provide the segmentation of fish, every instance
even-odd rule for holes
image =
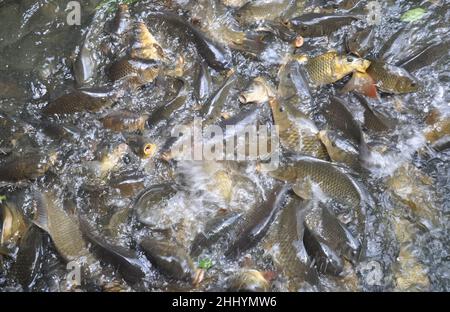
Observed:
[[[437,140],[431,144],[431,147],[435,150],[439,152],[445,151],[446,150],[450,148],[450,135],[446,135]]]
[[[383,61],[377,60],[373,60],[370,65],[367,69],[367,72],[376,82],[378,90],[387,93],[397,94],[401,94],[415,92],[419,90],[419,84],[416,79],[409,73],[405,69],[392,65],[388,64]]]
[[[128,110],[121,110],[117,111],[114,111],[99,119],[105,128],[110,129],[117,132],[126,131],[132,132],[137,131],[143,131],[147,120],[148,116],[135,113]]]
[[[274,98],[269,101],[274,123],[278,128],[280,141],[283,147],[290,151],[312,156],[327,160],[328,156],[326,150],[317,135],[319,131],[313,121],[312,121],[299,111],[295,111],[287,105],[283,105],[280,101]]]
[[[133,285],[141,281],[145,276],[145,266],[139,258],[137,253],[134,251],[125,247],[111,243],[105,239],[94,233],[94,231],[87,221],[80,218],[80,228],[84,236],[92,245],[94,252],[101,260],[112,264],[120,273],[123,278],[129,283]]]
[[[389,131],[395,128],[395,125],[393,120],[371,107],[367,100],[363,96],[356,94],[354,94],[355,97],[359,102],[364,109],[364,122],[363,126],[367,129],[377,132]]]
[[[38,273],[40,272],[43,260],[43,239],[41,230],[32,223],[27,229],[20,243],[16,258],[11,269],[12,274],[25,291],[31,289],[36,280]]]
[[[143,136],[141,135],[133,135],[127,137],[127,144],[136,155],[142,158],[150,158],[154,156],[156,154],[157,150],[157,146],[149,140]]]
[[[11,243],[16,245],[26,232],[27,228],[27,224],[24,217],[22,213],[16,205],[12,202],[8,201],[0,205],[3,224],[2,227],[0,242],[0,246],[6,246]]]
[[[131,28],[131,18],[129,10],[129,6],[126,4],[120,4],[117,6],[117,10],[111,25],[111,33],[112,33],[117,36],[121,36],[127,33]]]
[[[116,146],[104,148],[100,152],[97,160],[90,161],[85,164],[90,173],[94,175],[94,177],[101,178],[105,178],[112,170],[118,166],[122,158],[128,150],[128,144],[122,143]]]
[[[213,218],[207,222],[203,230],[196,235],[191,243],[190,254],[192,257],[196,257],[200,255],[202,251],[207,250],[212,246],[222,237],[230,230],[230,227],[234,226],[238,220],[238,219],[242,217],[242,213],[234,212],[229,212],[227,213],[218,215]]]
[[[162,183],[153,185],[139,193],[135,200],[133,204],[133,209],[137,217],[138,221],[146,225],[150,226],[154,228],[164,227],[167,224],[164,224],[164,216],[162,216],[162,212],[167,205],[167,201],[177,193],[177,189],[170,183]]]
[[[360,20],[357,16],[348,14],[346,15],[329,14],[317,13],[307,13],[293,18],[288,21],[288,27],[289,27],[296,31],[297,34],[306,37],[317,37],[326,36],[331,34],[337,30],[345,26],[350,25],[355,21]]]
[[[195,45],[198,52],[210,67],[217,70],[225,70],[230,68],[232,64],[232,60],[230,52],[224,47],[208,38],[200,31],[182,17],[174,13],[168,12],[153,12],[147,17],[151,19],[160,19],[185,32]]]
[[[48,103],[48,105],[43,108],[42,113],[47,116],[58,114],[61,115],[87,111],[91,112],[95,112],[105,107],[111,106],[120,96],[120,92],[112,87],[102,87],[100,88],[89,88],[79,89],[63,95]]]
[[[377,86],[375,81],[369,74],[360,72],[353,72],[351,79],[349,80],[341,90],[341,93],[345,93],[354,91],[355,93],[359,93],[367,96],[373,98],[377,98],[378,96],[377,90]]]
[[[289,188],[282,184],[277,183],[271,190],[267,197],[259,201],[257,205],[239,218],[236,223],[232,226],[231,230],[227,235],[228,245],[225,251],[225,256],[231,258],[236,257],[255,245],[267,232],[277,213],[283,206]]]
[[[290,14],[294,9],[299,9],[299,5],[301,7],[304,1],[288,0],[276,0],[272,1],[262,0],[253,0],[255,1],[250,1],[245,4],[236,11],[235,16],[239,23],[243,25],[250,24],[260,21],[264,20],[265,21],[269,20],[270,21],[277,19],[282,19],[286,16]]]
[[[244,269],[234,274],[234,275],[227,279],[227,290],[234,292],[267,292],[270,288],[270,284],[261,272],[257,270],[253,269]]]
[[[425,228],[430,230],[439,225],[440,222],[438,214],[439,209],[434,200],[437,195],[432,178],[428,176],[412,164],[407,163],[399,167],[386,181],[386,185],[396,199],[411,209],[412,214]]]
[[[158,124],[161,121],[165,120],[167,121],[172,115],[175,112],[179,109],[185,104],[187,99],[189,95],[189,89],[190,85],[186,80],[182,79],[177,79],[175,83],[179,85],[177,94],[162,105],[158,107],[150,113],[147,122],[147,127],[151,128]]]
[[[440,42],[428,45],[428,46],[404,60],[400,61],[396,65],[404,69],[409,72],[413,72],[422,68],[430,65],[437,60],[441,58],[445,55],[448,55],[448,51],[450,47],[450,41],[446,41]]]
[[[152,60],[157,60],[162,61],[166,58],[163,50],[161,46],[150,32],[144,22],[138,22],[134,28],[134,41],[131,47],[130,54],[131,59]]]
[[[220,87],[216,90],[211,95],[206,102],[202,106],[200,110],[200,115],[204,120],[205,123],[210,123],[215,121],[219,118],[222,111],[222,108],[230,94],[230,90],[234,87],[237,77],[233,70],[225,79]]]
[[[361,171],[361,165],[359,161],[359,149],[349,140],[340,135],[337,131],[329,130],[321,130],[318,135],[320,139],[325,146],[328,154],[330,158],[333,162],[346,164],[351,168],[357,171]]]
[[[305,249],[310,257],[314,259],[316,268],[319,273],[324,273],[335,276],[339,276],[343,269],[344,263],[341,257],[321,239],[316,235],[312,231],[308,226],[305,226],[304,229],[303,244],[304,242]]]
[[[365,233],[366,221],[366,211],[368,207],[372,207],[374,203],[366,188],[359,182],[340,168],[327,161],[307,156],[289,156],[286,164],[280,165],[277,169],[267,172],[270,176],[278,180],[284,181],[292,184],[293,191],[300,197],[306,199],[311,199],[314,185],[318,186],[323,193],[328,197],[338,202],[351,208],[358,233],[358,237],[362,242]]]
[[[64,211],[62,202],[53,191],[44,191],[42,192],[36,192],[34,201],[36,210],[33,222],[50,236],[58,252],[65,261],[68,262],[80,259],[82,257],[87,257],[89,253],[78,224],[72,216],[70,216]]]
[[[211,75],[208,68],[207,63],[203,61],[199,63],[196,78],[194,84],[194,95],[196,99],[200,104],[204,104],[212,92],[213,85]]]
[[[310,232],[308,235],[315,236],[319,242],[324,244],[330,249],[340,258],[344,258],[354,263],[359,259],[362,252],[362,244],[342,222],[336,216],[331,209],[332,205],[331,201],[325,202],[321,200],[313,200],[308,203],[306,208],[307,210],[305,217],[305,228]],[[335,268],[341,267],[342,270],[343,265],[339,265]],[[343,263],[343,261],[338,261],[335,263]],[[339,274],[338,269],[335,273]],[[306,240],[306,235],[304,239]]]
[[[352,141],[354,145],[358,147],[360,150],[366,148],[366,144],[362,130],[360,125],[353,116],[352,112],[348,107],[346,103],[340,97],[332,96],[327,104],[323,108],[323,113],[327,121],[328,127],[332,129],[341,131],[344,137]]]
[[[0,164],[0,181],[15,182],[26,180],[33,180],[45,175],[48,170],[53,166],[57,159],[57,154],[51,150],[47,155],[43,155],[40,153],[32,153],[31,151],[24,154],[18,155],[11,155],[7,160]]]
[[[239,101],[243,104],[251,103],[255,103],[257,104],[267,102],[270,98],[275,97],[275,92],[273,88],[265,78],[261,77],[256,77],[244,91],[240,93],[239,97]]]
[[[160,72],[160,61],[152,60],[133,59],[127,56],[125,56],[110,65],[108,71],[109,78],[114,82],[123,81],[126,86],[130,86],[132,88],[136,88],[149,83],[153,82]]]
[[[316,287],[319,283],[318,273],[307,253],[303,242],[304,228],[303,220],[304,216],[302,212],[302,202],[299,198],[291,197],[291,199],[281,213],[278,220],[278,225],[275,230],[275,234],[277,245],[274,256],[274,262],[288,280],[288,286],[290,291],[298,291],[298,289],[306,284]]]
[[[193,261],[185,250],[181,247],[168,241],[160,240],[151,237],[147,237],[141,240],[140,245],[146,256],[154,266],[164,274],[171,278],[179,280],[192,280],[195,269]]]
[[[281,66],[278,72],[278,78],[279,82],[277,88],[277,95],[285,102],[294,107],[299,107],[299,109],[313,105],[313,98],[307,72],[303,65],[296,61],[291,60]]]
[[[345,43],[346,52],[354,54],[360,57],[364,57],[372,50],[374,46],[375,34],[375,28],[368,28],[361,30],[357,31],[354,35],[350,37],[346,35],[344,45]]]
[[[371,62],[367,60],[350,55],[340,55],[334,51],[330,51],[307,60],[304,66],[308,74],[311,81],[318,86],[333,83],[341,79],[354,71],[365,72],[368,67],[370,66]]]

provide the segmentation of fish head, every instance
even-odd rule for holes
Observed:
[[[288,122],[288,115],[287,111],[283,105],[281,105],[280,101],[275,98],[271,98],[270,100],[269,98],[269,104],[272,112],[273,120],[275,124],[275,125],[280,126],[286,125]]]
[[[353,55],[345,55],[340,57],[339,62],[342,68],[342,71],[348,72],[349,73],[355,71],[364,73],[370,65],[371,63],[370,61]]]
[[[395,88],[398,92],[402,93],[406,93],[415,92],[419,90],[419,83],[410,75],[404,75],[397,78]]]

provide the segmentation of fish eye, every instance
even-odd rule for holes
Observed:
[[[300,28],[304,31],[308,30],[308,26],[306,25],[304,25]]]
[[[356,59],[354,56],[350,55],[348,56],[347,57],[347,62],[354,62]]]
[[[279,110],[279,112],[284,112],[284,108],[282,107],[280,107]]]

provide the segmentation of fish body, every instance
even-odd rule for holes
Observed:
[[[116,89],[105,87],[107,88],[93,88],[79,89],[59,97],[53,101],[50,102],[42,111],[44,115],[67,114],[73,114],[73,113],[86,111],[95,112],[105,107],[112,105],[119,95]]]
[[[242,24],[249,24],[254,23],[258,21],[267,20],[272,21],[276,19],[281,18],[292,10],[296,8],[297,2],[302,5],[303,1],[287,0],[275,0],[271,1],[263,0],[253,0],[255,1],[250,1],[245,4],[237,10],[235,15],[237,20]]]
[[[275,96],[275,92],[267,80],[262,77],[256,77],[251,83],[246,90],[241,93],[239,97],[239,101],[244,104],[251,103],[263,103],[269,101],[270,98]]]
[[[125,131],[142,131],[144,128],[147,118],[148,117],[126,110],[121,110],[119,111],[115,111],[101,118],[100,120],[103,124],[104,127],[118,132]]]
[[[56,159],[56,155],[52,154],[48,156],[43,156],[37,153],[32,154],[27,154],[11,157],[0,165],[0,181],[15,182],[22,181],[20,180],[34,179],[38,178],[44,175],[51,167]]]
[[[216,120],[220,117],[220,113],[222,112],[222,108],[226,101],[229,95],[231,90],[235,84],[237,77],[233,72],[231,75],[225,79],[221,86],[211,95],[203,106],[200,110],[200,114],[204,119],[206,123],[212,122]]]
[[[247,270],[242,270],[230,277],[227,281],[228,286],[227,287],[228,291],[239,292],[265,292],[269,290],[270,286],[267,280],[260,271],[252,269],[245,269]]]
[[[49,234],[58,252],[67,262],[75,260],[88,255],[88,251],[78,225],[73,218],[64,211],[62,206],[62,202],[58,200],[53,192],[48,191],[38,194],[36,200],[36,209],[34,223]]]
[[[278,99],[271,99],[269,102],[271,109],[274,122],[278,128],[280,141],[283,147],[291,151],[323,159],[327,159],[328,156],[325,148],[318,137],[318,130],[314,123],[304,115],[299,112],[292,112],[287,105],[282,105]]]
[[[284,274],[288,280],[289,290],[296,291],[306,283],[312,286],[317,285],[319,281],[317,272],[313,265],[311,260],[308,256],[303,241],[304,228],[303,221],[304,215],[301,210],[301,201],[297,198],[293,198],[283,210],[278,221],[278,227],[275,234],[277,241],[279,245],[275,252],[274,259],[276,264]]]
[[[255,207],[238,219],[236,223],[228,234],[229,244],[224,254],[228,257],[235,257],[247,250],[258,242],[266,233],[277,213],[282,207],[284,203],[288,189],[287,187],[281,184],[276,184],[269,194],[267,198],[259,202]]]
[[[32,224],[28,228],[20,243],[19,249],[14,263],[12,267],[12,273],[17,280],[26,291],[31,288],[41,268],[43,252],[43,242],[42,233],[39,228]]]
[[[168,12],[154,12],[148,17],[160,19],[169,23],[175,27],[185,32],[195,45],[199,53],[205,60],[209,66],[217,70],[224,70],[230,68],[232,62],[230,53],[226,48],[208,38],[191,24],[182,17],[176,14]]]
[[[2,218],[2,229],[1,233],[0,246],[6,246],[10,243],[17,244],[27,231],[27,225],[23,215],[19,209],[13,202],[7,202],[0,205]]]
[[[419,85],[416,79],[404,69],[393,65],[388,64],[382,61],[377,60],[371,62],[371,64],[367,70],[367,73],[376,81],[377,87],[380,91],[388,93],[399,94],[414,92],[419,91]]]
[[[118,245],[112,244],[94,233],[92,228],[89,225],[86,220],[81,220],[81,229],[83,234],[92,245],[95,253],[104,261],[112,264],[120,272],[122,277],[130,284],[137,284],[145,275],[144,265],[138,257],[137,253],[132,250],[126,248]]]
[[[194,265],[189,255],[185,251],[184,249],[170,242],[156,239],[155,238],[147,237],[140,242],[140,245],[146,256],[154,266],[160,270],[169,277],[180,280],[191,280],[195,269]]]
[[[119,36],[121,36],[125,34],[130,30],[131,26],[131,18],[128,5],[126,4],[119,4],[111,26],[111,31],[114,35]]]
[[[361,242],[357,239],[354,236],[338,218],[330,208],[331,202],[326,202],[315,200],[313,200],[308,203],[306,208],[307,210],[305,217],[305,226],[309,231],[311,235],[316,236],[317,240],[326,245],[339,257],[343,257],[350,261],[355,262],[360,256],[362,247]],[[337,261],[337,263],[342,263],[342,261]]]
[[[369,28],[358,31],[351,37],[346,37],[345,41],[345,45],[347,53],[352,53],[360,57],[364,57],[373,49],[375,37],[375,32],[374,28]]]
[[[206,63],[204,62],[200,62],[196,78],[194,84],[194,95],[199,103],[203,104],[208,98],[212,92],[212,79],[208,68]]]
[[[405,60],[401,61],[397,65],[403,68],[409,72],[412,72],[424,67],[430,65],[435,61],[441,58],[448,53],[450,46],[450,41],[444,41],[438,43],[432,44]]]
[[[304,37],[319,37],[329,35],[340,28],[350,24],[358,19],[358,17],[351,15],[339,15],[316,13],[308,13],[294,18],[289,21],[290,27],[296,31],[296,33]]]
[[[358,147],[353,144],[352,142],[340,135],[337,131],[329,130],[321,130],[319,133],[319,137],[326,148],[331,160],[338,163],[343,163],[354,169],[359,170],[362,168],[359,162],[359,152]]]
[[[158,60],[162,61],[165,57],[163,49],[154,37],[150,32],[144,22],[138,22],[134,30],[134,42],[131,48],[130,54],[131,58],[135,59],[150,60]]]
[[[113,63],[109,68],[109,76],[111,80],[115,82],[120,80],[125,82],[133,88],[138,87],[145,84],[150,83],[157,77],[160,71],[160,61],[150,60],[132,59],[128,57],[125,57]]]
[[[361,95],[355,94],[355,96],[358,100],[360,104],[364,107],[364,127],[368,129],[373,131],[380,132],[391,130],[395,128],[394,122],[385,115],[377,111],[369,105],[368,101]]]
[[[306,156],[298,156],[285,165],[273,171],[269,172],[269,175],[279,180],[285,181],[293,184],[293,190],[299,196],[309,200],[312,196],[312,185],[317,185],[325,195],[339,202],[352,208],[353,213],[359,236],[364,236],[365,230],[365,214],[367,206],[373,204],[372,200],[363,186],[349,175],[329,162]]]
[[[163,204],[176,194],[177,190],[172,184],[168,183],[164,183],[162,184],[156,184],[148,188],[140,193],[137,197],[134,203],[133,208],[139,221],[144,224],[145,224],[154,228],[161,228],[165,226],[161,215],[163,214],[162,210],[167,206]]]
[[[370,65],[370,61],[350,55],[339,55],[337,52],[331,51],[312,58],[308,59],[305,65],[306,70],[310,78],[314,84],[319,86],[321,85],[333,83],[341,79],[354,71],[365,72]]]

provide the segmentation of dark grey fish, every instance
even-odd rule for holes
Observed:
[[[41,112],[45,115],[66,114],[73,114],[73,113],[86,111],[95,112],[104,107],[111,106],[119,96],[120,92],[112,87],[103,87],[101,88],[93,88],[79,89],[61,96],[48,104]]]
[[[364,107],[364,127],[377,132],[381,132],[390,130],[395,127],[393,120],[389,119],[388,117],[372,108],[365,97],[356,93],[354,95],[358,100],[360,104]]]
[[[232,61],[230,52],[225,48],[208,38],[182,17],[174,13],[168,12],[152,12],[149,16],[150,19],[160,19],[167,22],[177,28],[185,32],[194,43],[199,53],[205,60],[209,66],[217,70],[222,70],[230,68]]]
[[[277,183],[269,193],[266,199],[262,200],[252,209],[247,213],[241,217],[228,234],[229,244],[224,254],[228,257],[236,257],[256,244],[266,233],[273,221],[277,213],[282,207],[285,201],[287,193],[289,189],[287,186]]]
[[[349,25],[353,22],[359,19],[356,15],[340,15],[316,13],[306,13],[306,14],[299,16],[289,20],[289,26],[293,29],[300,35],[304,37],[317,37],[329,35],[344,26]]]
[[[195,269],[194,265],[190,257],[182,247],[168,241],[160,240],[150,237],[146,237],[139,243],[146,256],[154,266],[169,277],[179,280],[191,280]]]
[[[365,57],[374,47],[375,35],[375,28],[367,28],[357,32],[351,37],[345,36],[345,45],[347,53],[352,53],[357,55],[361,57]]]
[[[288,280],[289,286],[289,290],[296,291],[306,283],[314,286],[319,283],[318,274],[307,253],[303,242],[304,240],[304,213],[302,201],[297,197],[292,197],[289,203],[283,210],[278,221],[278,227],[275,234],[277,241],[279,245],[278,252],[275,256],[275,261],[282,271]]]
[[[235,212],[231,212],[226,214],[215,217],[206,223],[204,230],[196,235],[191,245],[191,250],[190,252],[191,256],[195,257],[201,254],[202,251],[209,249],[213,245],[235,224],[242,215],[243,214]]]
[[[327,123],[331,128],[342,131],[345,136],[350,139],[358,146],[363,139],[361,127],[355,119],[344,101],[338,97],[332,96],[329,103],[324,107],[324,115],[327,120]]]
[[[397,63],[396,65],[401,67],[410,72],[412,72],[422,68],[431,65],[435,61],[441,58],[449,53],[450,41],[446,41],[437,43],[428,46],[422,50],[410,57]]]
[[[213,88],[212,79],[208,68],[206,62],[200,62],[198,68],[197,75],[194,84],[194,95],[199,103],[202,104],[207,100],[211,93]]]
[[[120,273],[123,278],[130,284],[135,284],[141,281],[145,276],[145,266],[139,258],[136,252],[130,249],[117,245],[111,243],[94,233],[94,231],[88,223],[87,221],[80,218],[80,228],[83,234],[92,245],[92,248],[94,252],[101,260],[112,264]]]
[[[21,239],[16,259],[12,267],[12,273],[17,280],[25,290],[31,289],[41,268],[43,252],[43,242],[41,230],[32,223],[28,228],[25,234]]]
[[[206,102],[202,107],[200,111],[200,115],[205,121],[207,123],[217,121],[222,111],[222,108],[227,99],[230,94],[230,91],[234,85],[236,81],[236,74],[231,73],[231,75],[225,79],[221,86],[210,96]]]
[[[190,85],[186,80],[182,79],[177,79],[177,84],[179,85],[177,94],[172,98],[161,106],[158,107],[152,112],[147,120],[148,127],[153,127],[161,121],[169,119],[173,113],[183,106],[186,102],[187,98],[189,94],[189,89]]]
[[[341,258],[345,258],[350,261],[354,262],[358,260],[361,254],[362,246],[360,241],[347,229],[345,225],[341,223],[337,217],[331,210],[329,206],[332,201],[326,202],[312,200],[306,205],[305,222],[305,228],[309,233],[305,235],[304,240],[308,253],[312,257],[316,257],[319,272],[326,272],[337,276],[342,270],[342,266],[343,262]],[[311,238],[311,242],[306,242],[306,238]],[[327,261],[327,254],[331,256]]]

